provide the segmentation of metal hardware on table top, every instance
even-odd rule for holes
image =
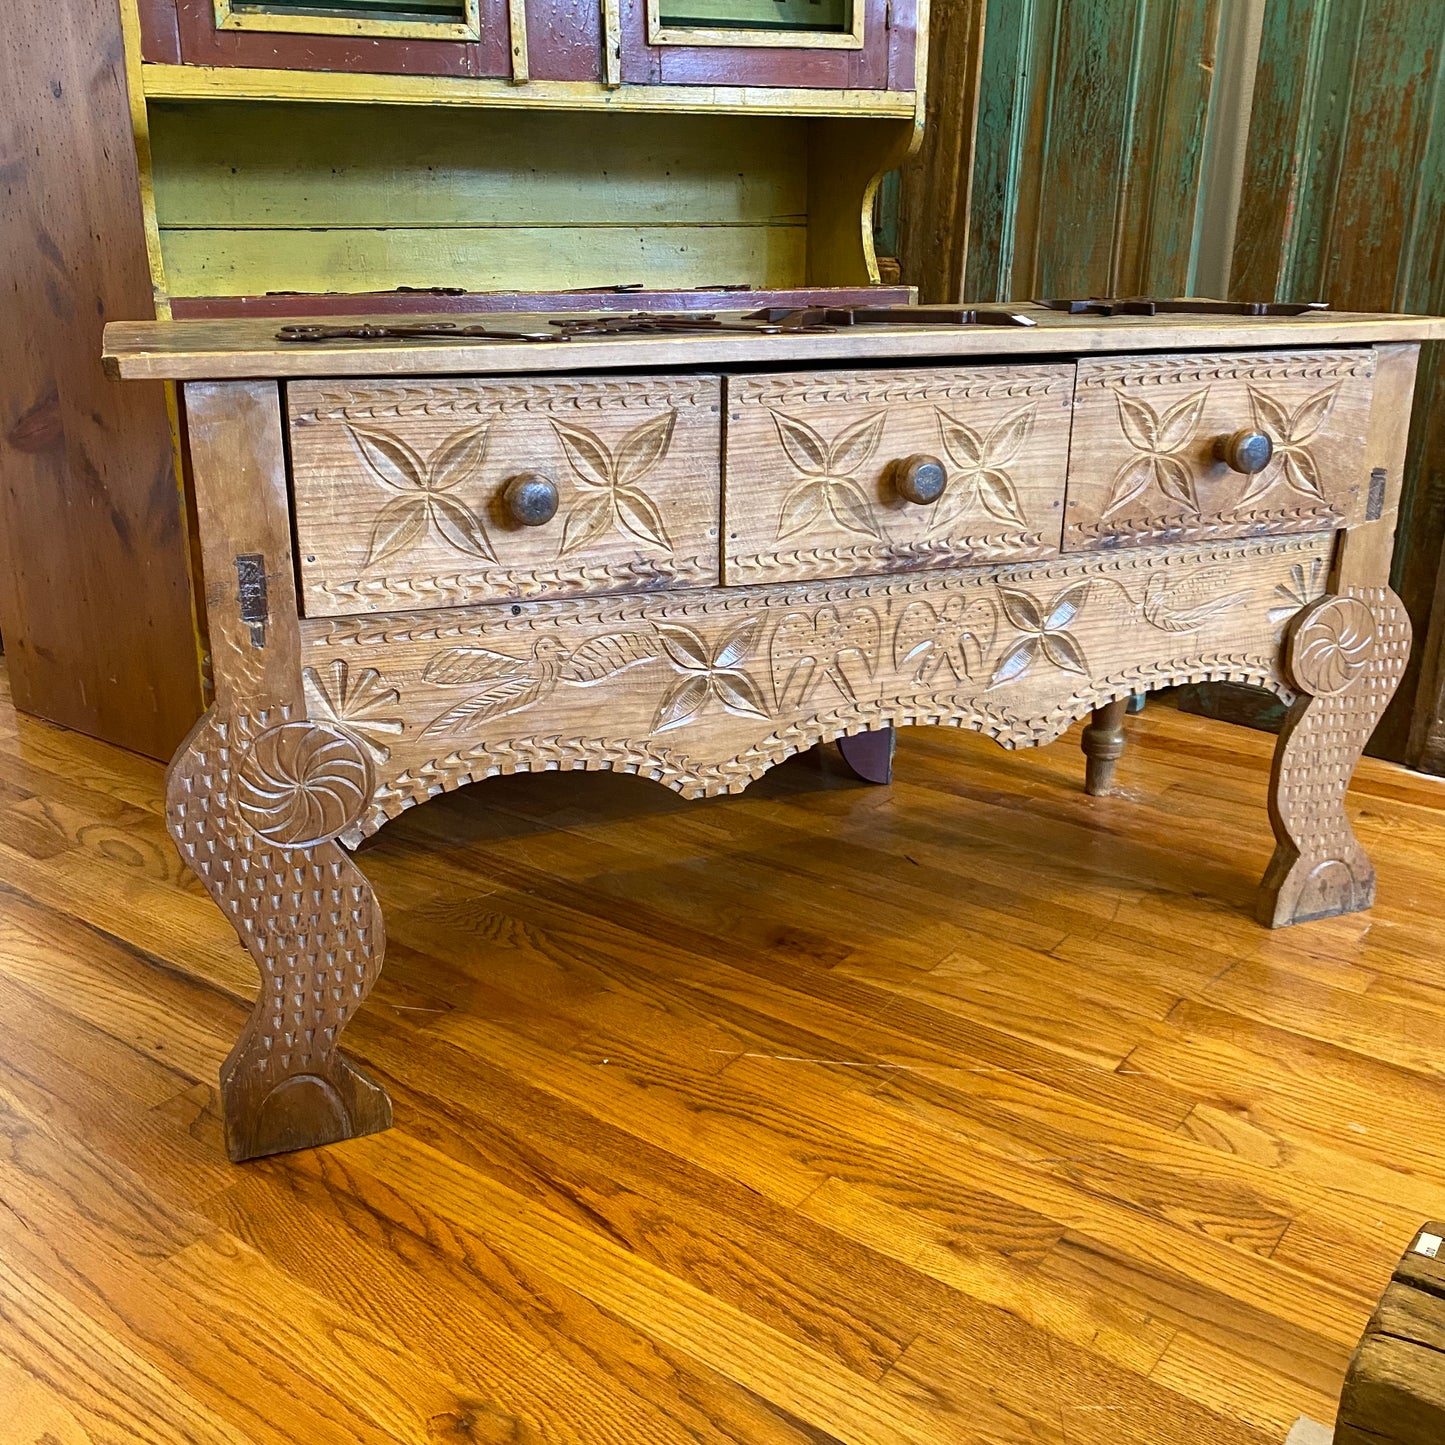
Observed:
[[[1041,306],[1072,315],[1123,316],[1149,316],[1169,314],[1232,315],[1252,317],[1291,317],[1317,314],[1328,311],[1328,303],[1238,302],[1201,298],[1139,298],[1050,299],[1037,302]]]
[[[751,319],[725,322],[712,313],[662,313],[636,312],[621,314],[601,314],[548,320],[549,331],[527,332],[497,329],[485,324],[432,323],[290,324],[278,329],[276,339],[283,342],[310,343],[343,340],[383,341],[404,340],[512,341],[530,343],[563,342],[574,339],[622,335],[690,334],[728,332],[760,335],[828,333],[836,328],[786,313],[783,320]]]
[[[1004,310],[940,306],[899,306],[868,307],[796,308],[767,307],[746,314],[742,320],[776,324],[788,330],[822,327],[832,329],[887,325],[1005,326],[1034,327],[1037,321],[1018,313]]]
[[[481,324],[462,325],[453,323],[435,323],[361,324],[292,324],[281,327],[275,334],[278,341],[292,343],[312,343],[336,340],[455,340],[478,341],[556,342],[568,339],[553,332],[524,332],[493,329]]]
[[[778,318],[752,313],[736,321],[723,321],[713,313],[654,313],[648,312],[553,319],[548,324],[567,337],[698,332],[729,332],[767,335],[805,333],[811,334],[832,332],[834,326],[811,320],[811,313],[785,311]]]

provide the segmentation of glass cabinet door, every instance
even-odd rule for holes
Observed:
[[[389,38],[475,40],[479,37],[478,0],[214,0],[215,24],[220,31],[254,31],[327,35],[370,36]]]

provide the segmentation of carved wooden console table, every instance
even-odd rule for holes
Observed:
[[[215,703],[171,764],[168,819],[181,853],[231,919],[262,973],[261,996],[222,1076],[230,1153],[238,1159],[373,1131],[390,1122],[388,1097],[338,1052],[339,1034],[376,979],[384,954],[381,912],[347,849],[413,803],[490,775],[542,769],[624,769],[697,797],[737,791],[800,748],[909,723],[974,727],[1008,747],[1047,743],[1085,716],[1092,787],[1107,783],[1129,694],[1189,680],[1254,682],[1293,702],[1269,787],[1277,850],[1261,888],[1260,919],[1273,926],[1369,906],[1375,879],[1342,807],[1353,768],[1406,663],[1411,630],[1387,579],[1418,341],[1445,335],[1445,322],[1367,316],[1102,318],[1033,310],[1026,326],[889,325],[870,329],[733,330],[525,339],[277,340],[274,320],[160,322],[109,327],[107,363],[117,377],[181,380],[214,654]],[[506,318],[509,331],[548,332],[546,319]]]

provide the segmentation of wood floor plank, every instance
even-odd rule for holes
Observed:
[[[1367,760],[1352,797],[1358,830],[1381,874],[1373,912],[1272,933],[1251,920],[1254,880],[1272,845],[1263,803],[1272,739],[1154,705],[1132,721],[1116,796],[1087,798],[1075,736],[1054,749],[1013,755],[953,730],[904,730],[892,788],[860,786],[829,748],[789,761],[740,797],[690,804],[631,778],[595,775],[500,778],[401,817],[360,855],[388,916],[388,966],[346,1041],[395,1095],[396,1128],[346,1145],[238,1168],[224,1161],[215,1077],[257,986],[253,966],[208,898],[180,868],[163,827],[161,768],[9,711],[0,673],[0,1439],[343,1445],[446,1441],[543,1445],[1276,1445],[1299,1414],[1327,1419],[1354,1340],[1410,1232],[1445,1209],[1445,1140],[1420,1125],[1445,1107],[1445,961],[1438,948],[1445,785]]]

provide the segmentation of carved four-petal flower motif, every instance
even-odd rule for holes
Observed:
[[[591,430],[552,418],[552,425],[583,493],[569,512],[564,525],[561,551],[564,556],[599,537],[612,526],[638,541],[670,552],[672,545],[656,504],[638,485],[668,453],[678,414],[672,409],[645,420],[624,435],[614,450]]]
[[[1290,489],[1321,503],[1326,499],[1315,461],[1306,444],[1322,430],[1344,382],[1338,382],[1303,401],[1293,409],[1251,386],[1248,390],[1255,426],[1270,435],[1274,448],[1271,465],[1253,476],[1241,502],[1250,502],[1263,495],[1279,480],[1284,480]]]
[[[1015,487],[1006,468],[1015,460],[1030,436],[1038,408],[1032,403],[1003,418],[984,436],[939,408],[938,416],[941,438],[946,451],[959,470],[956,483],[946,491],[942,504],[936,506],[930,531],[939,531],[976,504],[995,520],[1019,527],[1026,525]]]
[[[654,733],[670,730],[696,718],[710,698],[716,698],[730,714],[768,719],[758,687],[743,666],[750,654],[761,618],[751,617],[744,620],[713,648],[691,628],[675,623],[654,622],[668,659],[681,676],[663,696],[651,728]]]
[[[777,535],[780,540],[809,529],[825,517],[846,531],[879,539],[882,535],[871,504],[856,475],[875,453],[882,437],[887,412],[880,410],[845,428],[831,443],[809,424],[777,411],[770,411],[783,448],[790,462],[803,478],[786,494],[781,505]]]
[[[1083,650],[1068,629],[1082,608],[1093,585],[1091,578],[1064,587],[1044,611],[1033,596],[1021,590],[999,586],[999,598],[1006,617],[1023,634],[1004,654],[995,668],[990,683],[991,687],[1022,678],[1029,671],[1040,654],[1059,668],[1086,676],[1089,670]]]
[[[385,488],[398,494],[382,506],[373,524],[365,566],[381,563],[433,533],[459,552],[491,562],[497,560],[481,519],[451,492],[473,475],[485,460],[490,421],[460,431],[445,441],[425,460],[405,442],[385,429],[346,424],[351,440],[369,471]]]
[[[1148,403],[1118,390],[1114,391],[1121,427],[1136,455],[1126,460],[1115,474],[1104,513],[1106,517],[1139,496],[1153,483],[1164,496],[1186,508],[1192,514],[1199,514],[1195,477],[1185,455],[1201,417],[1208,394],[1207,388],[1191,394],[1160,414]]]

